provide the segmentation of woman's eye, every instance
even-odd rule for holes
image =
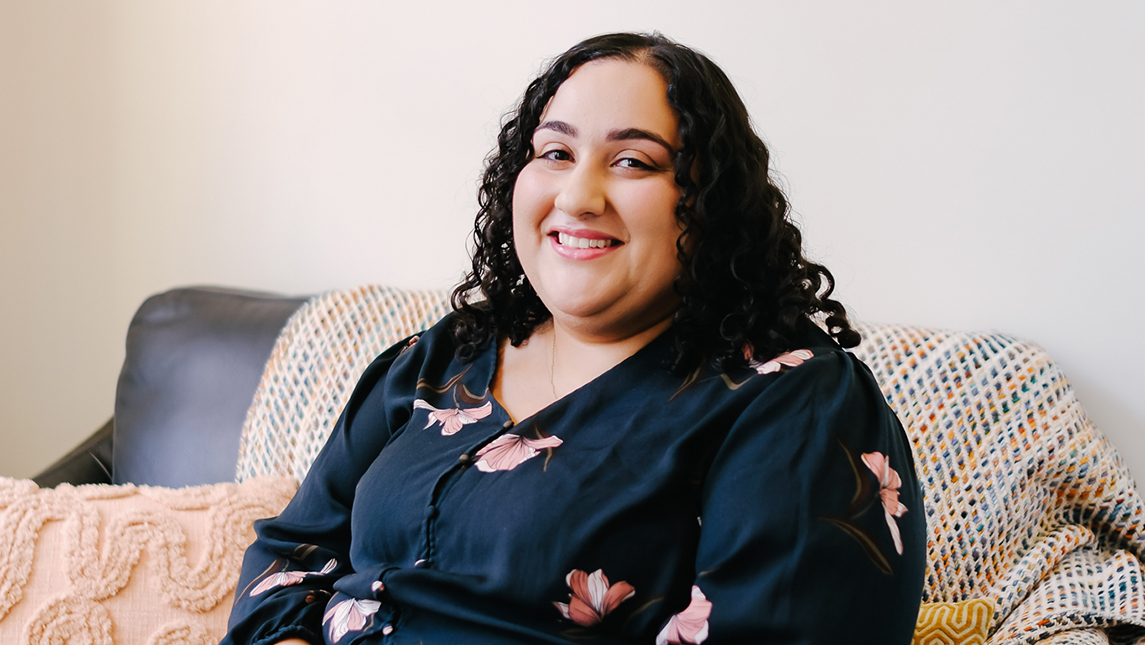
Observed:
[[[646,170],[651,169],[652,166],[637,159],[629,157],[618,160],[617,164],[619,167]]]
[[[571,155],[566,150],[560,149],[553,149],[544,152],[537,156],[538,158],[553,161],[567,161],[571,160]]]

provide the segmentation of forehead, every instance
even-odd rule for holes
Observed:
[[[642,63],[610,59],[589,62],[579,67],[562,84],[543,112],[540,122],[560,120],[574,126],[579,131],[594,136],[617,129],[638,128],[653,132],[670,142],[677,143],[677,117],[666,100],[667,84],[658,72]]]

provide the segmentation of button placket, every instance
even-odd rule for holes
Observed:
[[[459,456],[457,461],[443,472],[434,487],[424,520],[424,546],[422,556],[414,562],[414,568],[429,568],[433,562],[436,549],[436,522],[440,514],[440,504],[443,498],[466,470],[475,463],[474,455],[482,448],[501,436],[515,426],[511,420],[502,423],[499,429]]]

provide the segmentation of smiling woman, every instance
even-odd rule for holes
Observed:
[[[682,269],[674,246],[682,231],[674,211],[682,191],[674,180],[672,161],[678,144],[676,119],[665,97],[666,84],[656,71],[642,64],[606,60],[586,64],[569,78],[547,108],[532,140],[537,157],[518,174],[513,200],[514,245],[523,268],[538,296],[563,324],[600,338],[630,335],[667,323],[679,302],[672,286]]]
[[[258,541],[248,550],[226,643],[566,643],[909,643],[920,599],[926,545],[922,503],[907,439],[867,367],[842,349],[858,342],[825,268],[805,259],[784,198],[768,177],[768,155],[727,77],[707,57],[658,35],[614,34],[588,39],[557,58],[526,91],[519,108],[505,123],[481,186],[472,272],[454,293],[454,314],[378,356],[363,376],[326,446],[283,515],[257,523]]]
[[[668,328],[680,300],[673,287],[682,269],[675,244],[683,231],[674,211],[683,191],[675,182],[672,162],[679,145],[677,120],[666,99],[666,83],[654,69],[638,63],[606,59],[587,63],[570,76],[547,107],[532,139],[535,156],[518,174],[513,195],[513,239],[518,258],[531,285],[552,316],[552,322],[519,347],[506,346],[503,362],[522,369],[502,370],[493,391],[514,417],[525,418],[545,406],[556,396],[584,384]],[[552,393],[534,387],[537,372],[551,369]],[[579,350],[561,352],[560,373],[555,373],[558,336]],[[583,350],[612,345],[616,351],[597,354]]]

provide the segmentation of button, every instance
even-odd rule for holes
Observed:
[[[394,629],[393,625],[386,625],[382,628],[381,632],[385,637],[393,633]]]
[[[429,565],[426,559],[418,559],[414,564],[413,566],[417,568],[424,568]]]
[[[514,424],[513,423],[512,421],[508,421],[504,422],[503,427],[507,429],[512,428]]]
[[[471,456],[467,454],[463,454],[459,456],[459,462],[462,464],[468,464],[471,460]]]

